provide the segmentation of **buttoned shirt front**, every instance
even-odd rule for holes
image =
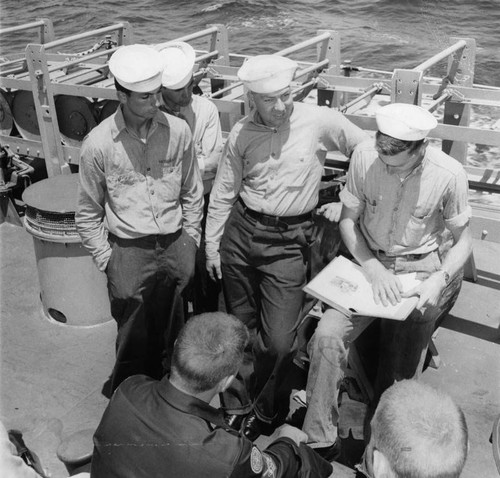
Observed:
[[[225,224],[234,201],[240,196],[246,205],[253,210],[275,216],[294,216],[312,211],[318,201],[318,191],[327,151],[340,151],[349,158],[356,145],[367,138],[366,134],[337,111],[324,107],[295,102],[290,119],[278,128],[270,127],[260,124],[256,110],[235,125],[228,138],[211,194],[206,231],[206,246],[207,258],[216,255]]]
[[[380,249],[389,255],[422,254],[435,250],[440,246],[445,228],[454,229],[466,225],[471,216],[471,209],[467,202],[468,183],[465,171],[460,163],[438,149],[428,146],[422,162],[414,168],[406,178],[402,179],[396,174],[390,174],[388,168],[379,158],[374,143],[370,141],[359,145],[355,150],[351,160],[346,185],[339,195],[345,206],[358,212],[360,216],[360,228],[370,248],[375,251]]]
[[[198,166],[193,154],[192,137],[186,122],[159,111],[153,119],[146,139],[142,140],[127,128],[120,107],[116,113],[105,120],[90,132],[82,144],[80,162],[80,183],[78,195],[78,208],[75,216],[77,228],[84,245],[92,255],[99,269],[104,270],[111,252],[107,237],[107,230],[121,238],[132,239],[149,235],[161,235],[174,233],[182,227],[199,244],[200,239],[203,198],[202,182]]]

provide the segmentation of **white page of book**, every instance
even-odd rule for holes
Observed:
[[[418,297],[403,299],[399,304],[385,306],[381,303],[376,304],[373,298],[372,287],[366,275],[361,267],[343,256],[338,256],[319,273],[303,290],[308,293],[320,299],[333,307],[337,305],[360,315],[364,315],[404,320],[418,302]],[[416,273],[405,273],[396,275],[401,282],[404,291],[409,291],[421,282],[416,277]]]

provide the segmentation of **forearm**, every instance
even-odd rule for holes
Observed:
[[[195,241],[199,247],[201,239],[201,221],[203,213],[203,185],[199,168],[193,153],[192,146],[185,151],[183,159],[183,174],[180,200],[182,209],[183,223],[183,227],[186,231]]]
[[[186,232],[193,238],[198,246],[200,245],[201,237],[201,225],[203,206],[203,195],[196,202],[190,201],[183,203],[183,227]]]
[[[441,268],[450,274],[451,277],[457,274],[464,266],[472,251],[472,235],[469,227],[467,226],[461,231],[454,232],[454,237],[456,238],[456,242],[450,249],[442,261]]]
[[[231,204],[228,208],[227,205],[216,203],[216,201],[211,195],[207,217],[205,232],[205,253],[208,260],[216,260],[219,256],[219,246],[224,230],[225,224],[230,213]]]
[[[204,166],[204,175],[210,177],[214,178],[216,173],[220,158],[220,151],[212,151],[211,154],[206,155],[202,153],[202,159]]]
[[[98,186],[87,178],[82,176],[78,194],[78,203],[77,210],[75,214],[75,224],[83,245],[91,255],[99,270],[105,271],[111,252],[111,248],[108,241],[108,232],[104,225],[105,212],[103,187]]]
[[[377,269],[384,267],[371,251],[368,246],[365,239],[356,222],[350,218],[343,218],[341,217],[339,225],[342,240],[349,251],[356,260],[369,275],[376,274]]]
[[[312,449],[304,444],[298,445],[288,438],[280,438],[267,447],[264,453],[272,457],[277,466],[276,478],[291,478],[309,476],[313,476],[319,478],[325,478],[330,476],[332,471],[332,465],[322,458]]]
[[[102,220],[93,220],[90,218],[82,219],[76,221],[77,229],[83,245],[88,252],[90,253],[97,267],[101,271],[105,271],[108,262],[111,255],[111,248],[108,239],[108,234],[105,228]]]

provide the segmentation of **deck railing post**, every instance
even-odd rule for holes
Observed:
[[[26,58],[31,80],[31,85],[40,134],[45,160],[47,171],[49,177],[61,174],[67,174],[71,172],[69,164],[64,161],[64,155],[61,143],[61,136],[59,129],[55,105],[53,89],[50,79],[44,45],[30,44],[26,48]]]
[[[213,63],[220,65],[230,66],[229,47],[228,32],[226,26],[221,24],[211,25],[217,27],[216,34],[212,38],[211,50],[218,50],[220,53],[219,57]],[[226,113],[222,113],[220,116],[221,126],[223,130],[228,131],[231,129],[236,120],[233,115]],[[211,93],[214,93],[225,88],[227,84],[226,80],[215,78],[210,78]]]
[[[417,70],[395,69],[392,77],[391,102],[395,103],[406,103],[418,105],[421,103],[421,97],[422,95],[420,86],[423,79],[423,73]]]
[[[341,55],[341,38],[339,32],[331,30],[318,30],[317,34],[329,33],[330,37],[327,41],[320,44],[318,44],[318,61],[319,61],[325,58],[329,60],[329,66],[325,73],[336,75],[340,75]],[[321,84],[318,84],[317,93],[317,104],[321,106],[325,105],[331,107],[338,107],[340,104],[342,99],[338,92],[332,90],[321,88]]]
[[[471,39],[450,38],[450,42],[454,43],[461,40],[466,42],[466,47],[448,58],[448,70],[451,76],[450,80],[452,84],[469,87],[473,85],[475,62],[475,51],[476,49],[475,40]],[[470,122],[470,118],[471,106],[453,100],[453,96],[450,100],[445,103],[444,112],[443,123],[446,124],[462,126],[469,126]],[[466,163],[468,143],[448,140],[442,140],[442,150],[462,163]],[[457,53],[462,55],[456,57]]]
[[[43,44],[46,43],[53,41],[55,38],[54,30],[53,28],[53,24],[51,20],[46,18],[40,18],[39,21],[43,22],[43,24],[39,32],[39,43]]]

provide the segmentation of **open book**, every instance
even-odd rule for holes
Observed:
[[[361,267],[343,256],[339,256],[334,259],[303,288],[305,292],[319,299],[334,308],[344,312],[349,311],[356,315],[386,318],[397,320],[405,320],[410,313],[415,307],[418,301],[418,297],[403,298],[399,304],[385,306],[381,303],[376,304],[373,298],[372,287],[365,273]],[[416,278],[416,273],[397,274],[404,291],[409,291],[421,282]]]

